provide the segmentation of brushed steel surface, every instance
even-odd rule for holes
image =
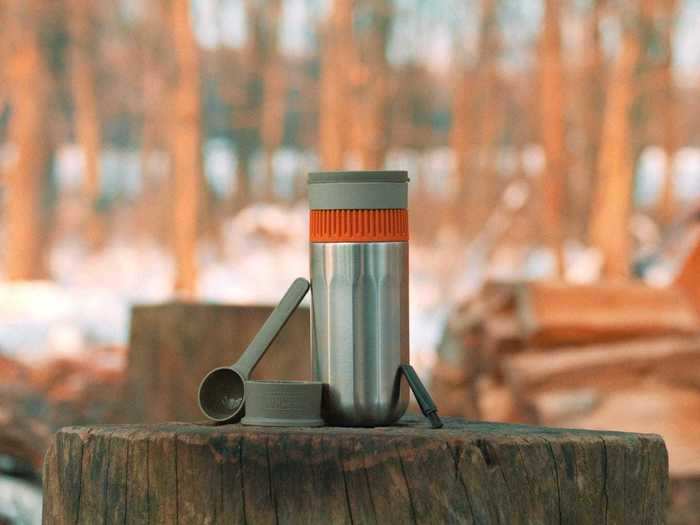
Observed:
[[[379,426],[392,424],[402,416],[408,404],[408,387],[401,379],[399,365],[409,362],[408,262],[408,242],[385,242],[381,243],[311,243],[312,322],[311,335],[313,380],[325,382],[323,401],[323,416],[328,424],[348,426]]]

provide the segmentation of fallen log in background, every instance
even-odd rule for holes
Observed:
[[[618,388],[630,383],[639,382],[645,375],[658,372],[658,369],[669,363],[676,363],[676,366],[696,371],[700,368],[700,337],[669,337],[570,347],[545,350],[532,349],[503,359],[502,364],[506,381],[518,395],[528,395],[544,390],[568,389],[587,386],[602,389]]]
[[[697,416],[700,410],[700,326],[697,313],[684,293],[700,290],[699,270],[700,247],[696,247],[683,266],[675,288],[657,290],[638,283],[601,283],[583,286],[548,282],[489,282],[479,295],[460,305],[452,312],[442,340],[451,344],[439,346],[432,388],[446,393],[440,403],[443,414],[469,416],[475,404],[477,417],[493,420],[600,429],[610,428],[632,432],[657,432],[663,435],[670,453],[670,471],[673,479],[700,480],[700,427]],[[696,523],[693,500],[700,499],[699,483],[687,483],[679,495],[674,493],[674,504],[669,519],[671,523]],[[684,516],[686,521],[676,520],[675,514]]]
[[[44,524],[58,525],[80,523],[175,523],[184,524],[229,523],[447,523],[582,523],[659,524],[665,521],[668,481],[666,448],[660,436],[557,429],[448,420],[444,429],[435,431],[412,419],[401,426],[372,429],[278,429],[233,425],[216,427],[181,424],[68,428],[58,432],[46,457],[44,481]]]
[[[692,305],[679,290],[653,288],[640,283],[624,282],[606,282],[590,285],[575,285],[553,282],[529,282],[516,285],[517,306],[516,311],[524,334],[530,346],[554,346],[613,341],[628,338],[641,338],[675,334],[679,335],[696,334],[700,328],[700,321]]]
[[[700,499],[697,494],[700,494],[700,476],[693,477],[683,477],[671,480],[671,503],[668,515],[668,525],[688,525],[697,523],[700,516]]]
[[[700,229],[696,228],[695,237],[690,245],[688,252],[683,260],[675,279],[674,284],[677,289],[682,290],[694,306],[696,311],[700,313]]]

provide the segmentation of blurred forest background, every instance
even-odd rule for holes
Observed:
[[[697,96],[700,55],[695,29],[700,19],[700,4],[692,0],[581,0],[530,2],[499,0],[426,2],[418,0],[298,0],[26,1],[3,0],[0,99],[0,140],[2,144],[2,273],[6,280],[75,279],[82,261],[126,238],[131,249],[144,242],[173,262],[165,281],[182,295],[206,294],[207,265],[226,257],[227,221],[253,204],[303,205],[306,171],[317,169],[404,167],[411,172],[413,230],[418,243],[447,242],[455,253],[483,233],[495,209],[504,207],[529,220],[514,237],[529,249],[547,247],[551,256],[540,272],[567,275],[567,246],[594,247],[601,257],[596,272],[585,277],[629,275],[640,243],[650,244],[700,192],[700,110]],[[137,283],[145,286],[142,263]]]
[[[454,334],[454,314],[480,302],[485,282],[551,279],[576,284],[637,281],[662,289],[673,283],[687,253],[695,244],[700,204],[700,0],[149,0],[0,0],[0,369],[0,382],[29,377],[47,397],[61,403],[85,398],[85,385],[91,381],[118,382],[125,367],[130,305],[178,298],[250,304],[275,302],[295,276],[308,275],[306,173],[321,169],[408,169],[410,177],[412,358],[424,375],[450,358],[436,349]],[[528,410],[489,412],[485,403],[471,417],[527,420]],[[80,406],[82,416],[53,418],[47,429],[72,421],[100,420],[102,413]],[[38,419],[48,409],[34,400],[27,410]],[[578,424],[569,420],[543,417],[537,422]],[[0,404],[0,422],[16,421],[4,409]],[[664,302],[656,298],[649,302],[652,313]],[[691,405],[700,409],[697,387]]]
[[[3,289],[12,297],[10,312],[22,319],[36,314],[41,299],[73,311],[76,292],[102,309],[101,320],[112,319],[112,333],[95,335],[123,343],[126,305],[136,300],[160,300],[173,294],[225,301],[272,302],[293,276],[306,274],[304,193],[306,172],[316,169],[405,168],[412,177],[413,296],[420,312],[435,311],[474,292],[487,275],[533,277],[558,275],[578,281],[645,273],[665,231],[700,194],[700,104],[698,100],[700,3],[693,0],[442,1],[400,0],[162,0],[144,3],[133,0],[3,0],[0,93],[0,156],[2,203],[0,275],[8,282],[35,282]],[[70,346],[86,335],[63,326],[54,338]],[[669,280],[664,271],[650,271],[651,279]]]

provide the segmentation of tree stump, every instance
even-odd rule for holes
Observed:
[[[425,523],[524,524],[528,523],[623,524],[664,524],[668,485],[667,454],[663,440],[657,435],[555,429],[492,423],[472,423],[450,418],[442,430],[430,430],[423,421],[406,417],[398,426],[371,429],[349,428],[288,429],[181,424],[70,427],[57,432],[44,464],[44,523],[54,525],[84,523],[172,524],[265,523],[335,524],[340,523]]]
[[[272,311],[272,307],[178,302],[134,307],[132,313],[126,381],[116,413],[109,422],[131,422],[196,421],[203,418],[196,401],[196,394],[199,383],[206,373],[215,367],[230,365],[238,359]],[[296,311],[253,373],[253,378],[267,379],[310,380],[309,335],[309,308],[301,308]]]

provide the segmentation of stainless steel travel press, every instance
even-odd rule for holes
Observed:
[[[408,401],[408,387],[401,381],[400,366],[409,363],[407,172],[402,171],[312,172],[309,177],[310,229],[310,259],[312,290],[312,378],[324,383],[323,417],[328,424],[346,426],[379,426],[392,424],[404,414]]]
[[[280,426],[319,426],[323,424],[366,427],[392,425],[404,414],[408,403],[408,386],[412,388],[421,409],[435,429],[442,426],[435,405],[409,362],[407,173],[403,171],[363,171],[359,172],[323,172],[309,174],[310,234],[310,264],[312,299],[311,334],[312,381],[302,382],[269,381],[249,381],[250,373],[309,289],[308,280],[297,279],[238,362],[230,367],[215,369],[206,376],[199,389],[199,405],[209,418],[219,422],[236,422],[245,414],[242,424]]]

